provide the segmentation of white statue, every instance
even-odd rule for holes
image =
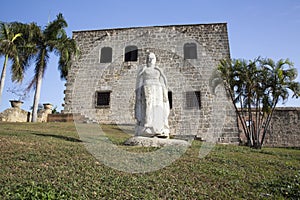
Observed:
[[[160,68],[156,66],[156,57],[154,53],[149,53],[147,60],[147,66],[145,66],[138,72],[137,81],[135,113],[135,117],[137,121],[136,135],[141,136],[146,136],[153,137],[155,136],[165,138],[169,138],[169,132],[168,118],[170,110],[169,106],[167,85],[167,81],[165,76]]]

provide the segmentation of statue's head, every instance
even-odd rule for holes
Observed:
[[[147,64],[155,64],[156,62],[156,58],[155,54],[151,52],[151,54],[150,52],[147,58]]]

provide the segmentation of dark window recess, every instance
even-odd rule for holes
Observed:
[[[125,62],[132,61],[137,61],[138,55],[138,50],[136,46],[127,46],[125,49]]]
[[[169,106],[171,110],[173,106],[172,94],[172,91],[168,91],[168,96]]]
[[[110,103],[110,96],[111,92],[109,91],[106,91],[102,92],[96,92],[96,107],[109,107]]]
[[[101,63],[108,63],[112,62],[112,48],[110,47],[103,47],[101,50],[100,64]]]
[[[201,95],[200,91],[189,91],[191,92],[186,92],[186,107],[187,109],[191,109],[195,108],[200,109],[201,107]]]
[[[184,44],[184,59],[197,59],[197,45],[194,43],[188,43]]]

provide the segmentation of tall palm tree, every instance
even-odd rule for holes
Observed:
[[[67,23],[62,14],[60,12],[55,20],[51,22],[46,26],[44,30],[40,29],[36,35],[38,35],[35,40],[37,51],[35,58],[35,74],[28,88],[34,87],[35,89],[32,116],[32,122],[37,122],[37,113],[40,96],[41,90],[42,80],[49,61],[49,54],[52,52],[56,53],[59,57],[59,64],[58,68],[60,71],[62,79],[66,78],[68,70],[71,64],[72,56],[77,54],[78,50],[76,46],[75,40],[68,38],[65,29],[67,27]]]
[[[24,72],[29,65],[30,60],[35,53],[36,49],[35,45],[32,40],[37,36],[34,33],[40,28],[34,23],[29,24],[25,24],[17,22],[6,23],[0,22],[0,54],[5,56],[3,67],[1,75],[0,88],[0,104],[5,81],[8,60],[11,60],[12,64],[11,65],[12,76],[12,80],[21,83],[24,77]]]
[[[4,55],[5,57],[2,70],[0,82],[0,106],[1,104],[1,100],[6,76],[7,66],[8,60],[10,59],[13,61],[12,64],[13,71],[20,71],[21,66],[19,56],[18,46],[17,45],[16,40],[22,36],[22,34],[20,33],[13,33],[11,24],[6,24],[8,23],[1,22],[0,25],[0,55]],[[21,77],[19,76],[15,75],[17,76],[15,77]]]

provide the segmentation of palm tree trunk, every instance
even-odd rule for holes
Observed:
[[[271,112],[268,114],[265,125],[263,132],[262,138],[261,141],[261,146],[263,145],[265,137],[266,134],[268,129],[269,129],[270,122],[272,118],[274,112],[278,101],[277,97],[275,101],[274,100],[275,104],[274,102]]]
[[[7,65],[8,59],[8,55],[6,55],[5,58],[2,71],[1,75],[0,84],[0,108],[1,106],[2,95],[3,91],[5,82],[6,74]]]
[[[234,103],[233,103],[237,116],[237,120],[240,121],[240,122],[242,126],[243,131],[246,136],[247,140],[247,144],[248,146],[249,138],[249,134],[247,132],[247,128],[245,127],[247,127],[245,123],[244,114],[243,115],[242,105],[240,111],[239,110],[237,107],[238,106]],[[228,89],[230,88],[225,86],[225,88],[230,97],[232,102],[234,102],[233,91],[232,93],[230,89]]]
[[[38,106],[40,98],[41,88],[43,75],[42,71],[42,67],[41,67],[38,73],[37,77],[36,88],[34,96],[33,108],[32,115],[32,122],[37,122],[37,118]]]
[[[254,124],[252,114],[251,102],[250,101],[251,97],[249,95],[248,97],[247,108],[248,116],[248,120],[249,124],[248,128],[250,136],[251,141],[250,139],[250,141],[251,147],[255,146],[255,140],[253,130],[253,122]]]

